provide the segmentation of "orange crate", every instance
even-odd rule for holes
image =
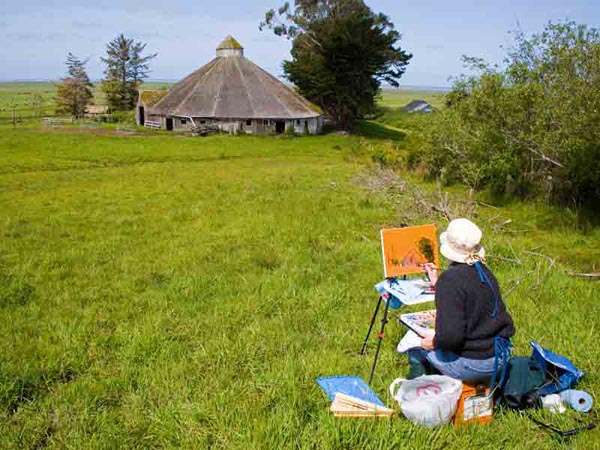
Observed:
[[[456,413],[453,420],[454,426],[461,426],[473,423],[483,424],[491,420],[493,416],[493,398],[488,397],[490,389],[489,386],[482,384],[468,384],[463,382],[463,386]]]

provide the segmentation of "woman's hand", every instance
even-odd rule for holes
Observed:
[[[436,283],[438,278],[438,275],[436,266],[432,263],[428,262],[428,263],[423,264],[423,268],[432,286],[435,286]]]
[[[434,342],[435,333],[432,333],[421,339],[421,345],[424,349],[428,350],[432,350],[434,349],[434,345],[433,340]]]

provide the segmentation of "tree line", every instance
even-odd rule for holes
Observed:
[[[101,83],[101,89],[105,96],[109,110],[113,112],[131,110],[136,105],[138,88],[148,76],[150,70],[149,62],[156,57],[156,53],[144,55],[146,44],[120,34],[106,45],[106,56],[100,59],[106,67],[104,71],[105,77]],[[57,113],[71,115],[78,118],[82,117],[93,102],[93,85],[85,69],[88,60],[82,60],[69,52],[66,60],[67,76],[63,78],[58,86],[55,100]]]

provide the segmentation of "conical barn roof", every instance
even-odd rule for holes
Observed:
[[[243,50],[240,44],[229,36],[219,46],[217,53],[226,49],[235,49],[239,52],[218,57],[174,85],[170,90],[149,112],[155,114],[191,117],[217,118],[272,119],[297,119],[321,116],[312,104],[283,83],[243,56]]]

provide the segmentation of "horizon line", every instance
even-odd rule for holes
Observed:
[[[407,89],[437,91],[450,91],[452,87],[449,85],[421,85],[407,84],[396,87],[386,85],[381,87],[382,90],[398,90]],[[42,78],[18,78],[16,79],[0,79],[0,83],[53,83],[60,82],[60,79]],[[143,81],[146,83],[175,83],[181,80],[176,79],[162,79],[159,78],[155,79],[150,79]],[[92,79],[93,84],[101,81],[101,79]]]

